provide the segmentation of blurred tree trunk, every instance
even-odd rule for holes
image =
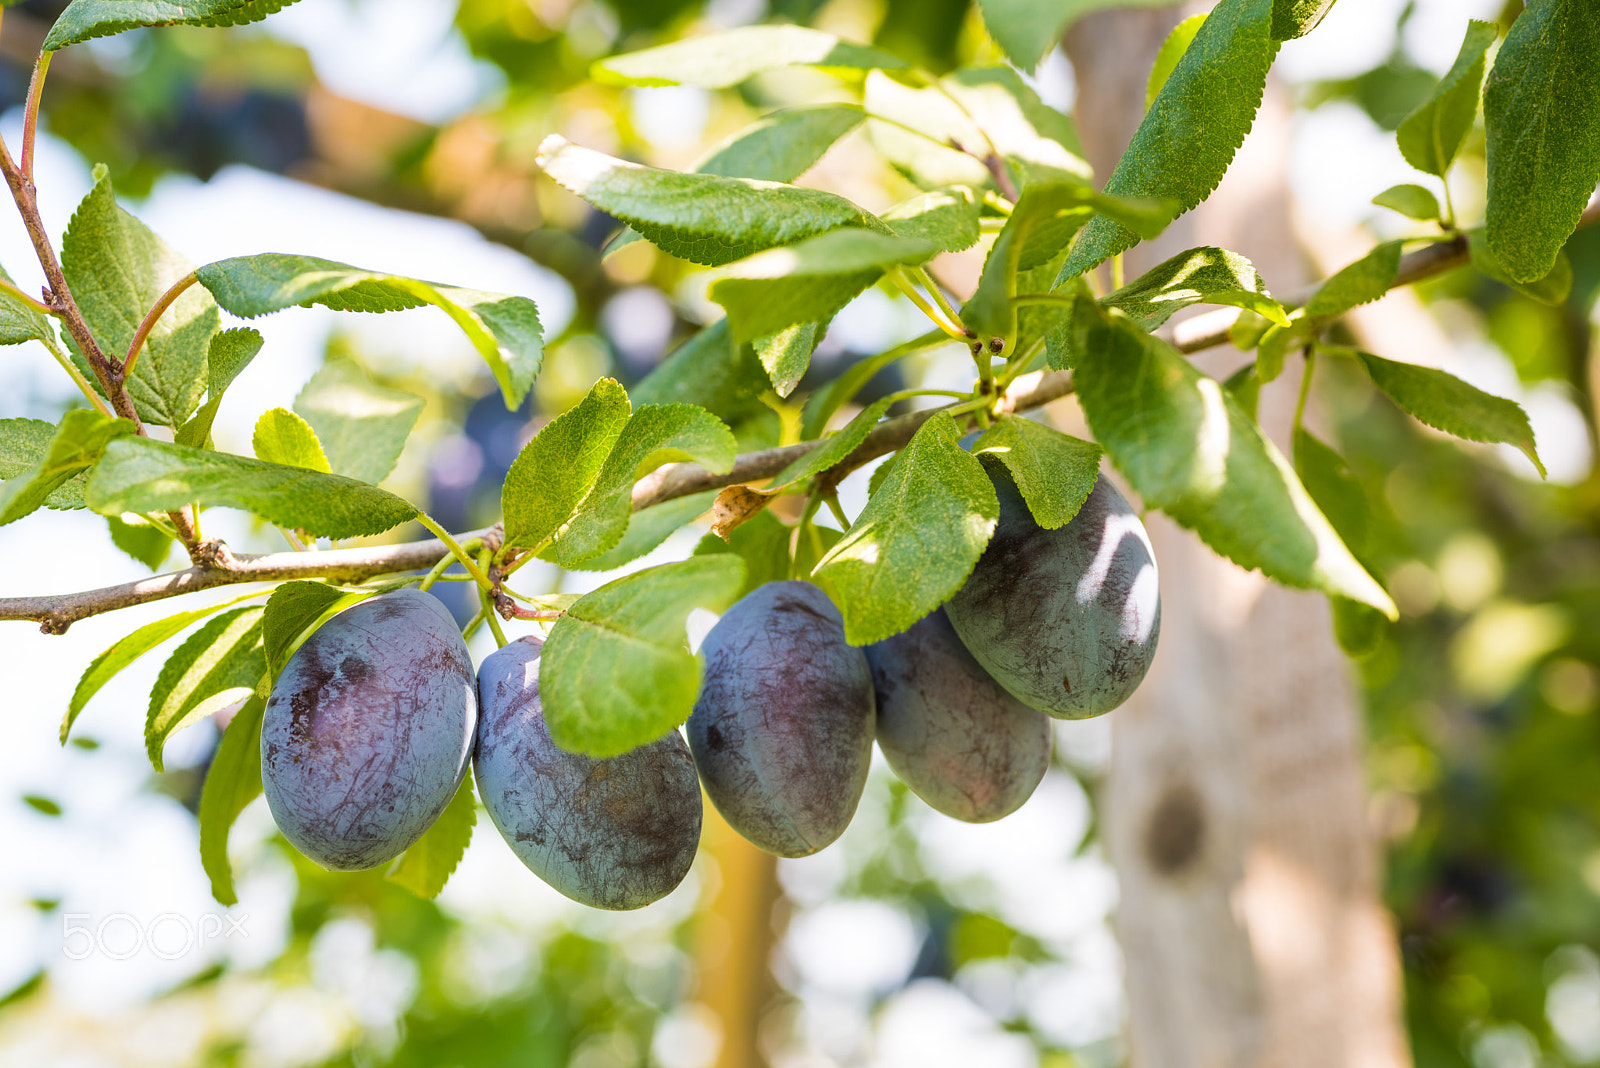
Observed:
[[[698,978],[697,1000],[717,1018],[722,1039],[714,1068],[761,1068],[767,1063],[760,1047],[760,1029],[767,1008],[778,992],[770,964],[776,941],[775,912],[781,895],[775,857],[755,847],[733,830],[707,800],[702,845],[717,861],[718,881],[697,921],[696,969]]]
[[[1366,819],[1361,758],[1361,719],[1350,667],[1333,640],[1328,607],[1321,596],[1282,589],[1221,559],[1163,516],[1151,514],[1148,524],[1160,563],[1164,618],[1160,649],[1149,677],[1134,699],[1113,715],[1113,755],[1104,798],[1106,839],[1122,888],[1117,925],[1126,960],[1131,1058],[1135,1068],[1398,1068],[1411,1063],[1401,1024],[1401,982],[1395,936],[1378,896],[1378,853]],[[1272,289],[1288,293],[1308,280],[1293,237],[1286,177],[1288,110],[1281,87],[1271,86],[1255,128],[1216,195],[1154,242],[1128,253],[1127,278],[1195,244],[1219,244],[1250,257]],[[1164,36],[1185,12],[1164,9],[1101,12],[1078,21],[1066,43],[1077,76],[1079,129],[1098,175],[1107,177],[1143,115],[1146,77]],[[1262,392],[1262,423],[1284,452],[1300,370],[1297,364]],[[1245,357],[1229,347],[1200,360],[1211,373],[1231,372]]]

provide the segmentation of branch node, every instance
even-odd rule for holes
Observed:
[[[237,562],[225,542],[219,538],[213,538],[200,543],[193,554],[196,565],[209,570],[228,571],[236,570]]]

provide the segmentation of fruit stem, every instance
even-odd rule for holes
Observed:
[[[493,584],[467,552],[444,527],[425,513],[418,511],[417,521],[436,536],[450,551],[486,592],[493,588]]]
[[[1303,419],[1308,399],[1315,366],[1315,348],[1311,345],[1307,345],[1304,350],[1305,365],[1294,420],[1294,428],[1299,431],[1303,425]]]
[[[915,285],[900,268],[893,268],[885,274],[919,310],[943,332],[951,338],[965,343],[971,341],[971,336],[963,327],[950,324],[927,298],[922,295]]]
[[[481,612],[492,632],[499,648],[504,648],[509,642],[500,624],[497,614],[492,605],[489,592],[485,589],[480,588],[479,593],[481,606]]]
[[[965,329],[959,314],[949,302],[940,286],[927,271],[923,265],[907,269],[908,278],[924,288],[952,324]]]
[[[796,535],[795,550],[792,556],[789,576],[792,581],[804,578],[799,571],[800,551],[800,538],[810,537],[814,549],[819,557],[822,555],[820,537],[815,531],[814,518],[821,504],[821,496],[814,492],[808,499],[806,507],[797,528]]]
[[[425,592],[444,576],[444,572],[457,561],[454,556],[446,556],[437,563],[420,582],[418,589]],[[464,544],[463,549],[469,552],[481,544],[481,539],[474,539]]]

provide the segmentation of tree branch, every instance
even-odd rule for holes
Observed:
[[[1432,243],[1404,255],[1391,289],[1407,286],[1470,263],[1470,252],[1466,235],[1458,234],[1453,237]],[[1229,331],[1241,316],[1241,310],[1233,308],[1222,308],[1189,319],[1177,325],[1173,333],[1174,344],[1182,351],[1190,353],[1227,343]],[[1600,224],[1600,198],[1590,203],[1579,219],[1576,228],[1580,229]],[[1316,286],[1296,293],[1290,299],[1291,306],[1302,304],[1314,294]]]
[[[0,170],[11,192],[49,286],[48,308],[57,316],[86,359],[117,415],[132,422],[140,436],[148,436],[126,386],[126,367],[116,357],[107,357],[96,341],[74,298],[43,222],[38,206],[36,187],[30,174],[19,168],[4,142],[0,140]],[[186,507],[168,514],[192,560],[199,564],[200,543],[192,509]],[[31,92],[41,86],[48,62],[40,62]],[[31,148],[34,130],[30,127],[24,131],[25,160]],[[37,122],[37,109],[30,107],[29,114]]]
[[[76,620],[139,604],[230,584],[307,579],[361,581],[383,575],[429,569],[452,554],[443,541],[433,539],[399,545],[317,552],[232,556],[221,543],[206,543],[195,567],[118,586],[66,595],[0,599],[0,620],[36,620],[46,633],[61,634]],[[668,464],[635,483],[632,495],[633,511],[704,491],[770,478],[821,444],[813,441],[748,453],[737,458],[730,472],[718,474],[692,463]],[[883,421],[831,473],[839,476],[904,446],[931,417],[945,407],[914,412]],[[1412,284],[1469,262],[1465,239],[1458,237],[1430,244],[1405,256],[1392,288]],[[1033,372],[1018,378],[998,404],[1004,410],[1026,412],[1073,393],[1071,371]],[[1174,342],[1182,351],[1193,352],[1227,342],[1227,327],[1204,326],[1179,335]],[[1228,315],[1228,326],[1238,314],[1233,308],[1192,318],[1183,327]],[[1579,225],[1600,224],[1599,201],[1585,212]],[[459,535],[460,542],[493,535],[495,528]]]
[[[449,548],[437,538],[399,545],[323,551],[314,553],[291,552],[235,556],[216,546],[205,563],[183,570],[112,587],[65,595],[0,599],[0,620],[27,620],[40,622],[43,633],[62,634],[76,621],[122,608],[232,584],[308,579],[357,582],[384,575],[428,569],[450,554]],[[487,536],[494,528],[461,535],[466,540]]]

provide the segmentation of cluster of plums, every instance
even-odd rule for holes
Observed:
[[[698,847],[702,817],[701,784],[729,824],[758,847],[786,858],[809,855],[832,843],[848,826],[864,790],[874,737],[895,774],[931,806],[962,821],[992,822],[1020,808],[1042,779],[1050,759],[1050,720],[1103,714],[1126,699],[1141,681],[1155,652],[1160,612],[1154,557],[1142,525],[1118,491],[1102,478],[1073,522],[1053,531],[1038,527],[1005,470],[991,468],[1001,506],[996,533],[968,582],[948,603],[903,633],[861,650],[846,643],[840,614],[822,589],[805,581],[771,582],[754,590],[724,614],[703,641],[704,681],[684,738],[676,731],[613,759],[593,759],[555,747],[544,723],[538,688],[540,639],[523,637],[487,658],[475,675],[465,645],[448,612],[432,595],[408,589],[374,598],[340,613],[309,637],[282,670],[267,705],[262,734],[263,782],[271,810],[288,841],[331,870],[360,870],[389,861],[417,840],[447,807],[472,763],[485,809],[517,856],[546,882],[580,903],[608,909],[638,908],[668,894],[686,875]]]

